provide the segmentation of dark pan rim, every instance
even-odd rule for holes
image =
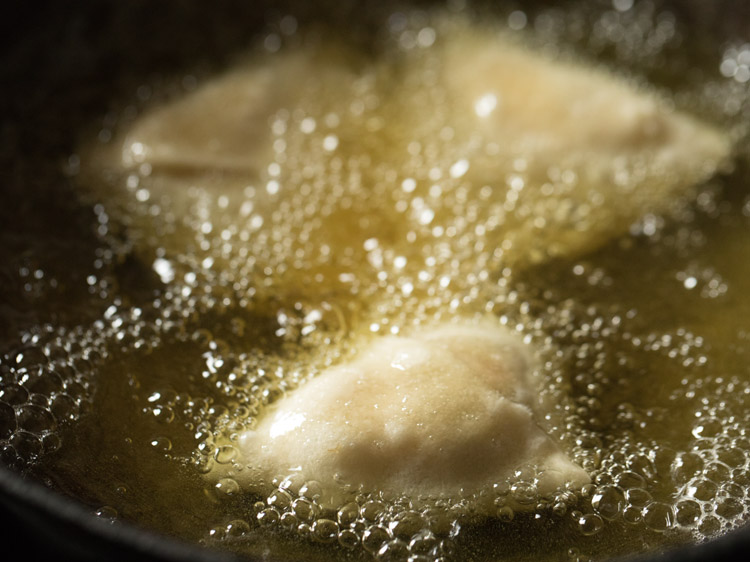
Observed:
[[[112,523],[96,517],[81,504],[62,496],[39,483],[25,478],[15,472],[0,465],[0,498],[10,500],[15,515],[21,518],[37,519],[41,517],[57,527],[59,532],[96,542],[111,556],[113,547],[118,547],[126,560],[135,559],[149,562],[237,562],[253,558],[241,557],[192,544],[123,522]],[[617,560],[640,562],[686,562],[706,560],[733,560],[750,554],[750,522],[740,528],[701,544],[682,546],[665,550],[624,557]],[[262,560],[271,560],[265,555]]]
[[[28,479],[0,465],[0,498],[8,500],[5,505],[15,517],[26,522],[44,521],[55,528],[57,534],[80,539],[85,550],[98,547],[109,556],[115,552],[114,547],[119,547],[129,559],[165,562],[237,562],[239,558],[216,550],[212,550],[169,537],[123,522],[114,523],[96,517],[82,505],[57,493],[34,481]]]

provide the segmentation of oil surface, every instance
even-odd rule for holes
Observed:
[[[358,79],[324,102],[312,95],[303,111],[279,114],[269,126],[276,136],[273,161],[250,186],[227,174],[160,175],[145,167],[128,173],[90,168],[87,149],[67,155],[61,170],[79,198],[53,213],[57,242],[53,248],[42,226],[45,211],[25,210],[31,235],[15,242],[32,247],[3,263],[4,311],[0,433],[3,461],[90,505],[100,517],[131,521],[178,537],[244,553],[275,552],[295,559],[367,558],[415,560],[598,559],[718,536],[748,521],[750,334],[744,320],[750,312],[750,198],[744,161],[662,216],[644,216],[629,232],[592,254],[516,270],[493,261],[492,192],[462,179],[448,131],[433,144],[406,142],[395,166],[380,144],[358,154],[341,154],[352,123],[400,139],[412,134],[381,109],[377,80]],[[269,405],[311,376],[357,352],[359,339],[453,318],[484,318],[488,315],[517,330],[541,350],[545,402],[553,405],[546,428],[592,476],[593,485],[540,499],[535,496],[533,471],[496,485],[496,518],[473,517],[465,497],[424,509],[397,497],[367,493],[333,511],[317,505],[315,483],[279,478],[267,495],[248,494],[233,480],[212,481],[202,476],[215,464],[233,462],[232,439]],[[493,15],[498,30],[520,34],[532,45],[606,63],[671,95],[676,103],[742,135],[744,129],[750,49],[740,42],[693,51],[685,47],[687,29],[675,14],[649,4],[618,1],[599,9],[508,11]],[[413,9],[391,12],[375,22],[371,41],[362,50],[362,65],[429,57],[431,47],[471,14],[454,2],[451,17]],[[176,79],[138,83],[133,103],[107,115],[96,142],[107,150],[143,108],[194,90],[204,70],[194,69]],[[315,50],[321,32],[288,14],[275,18],[251,55],[269,61],[301,45]],[[515,513],[502,499],[540,503],[531,513]],[[524,177],[521,163],[498,183]]]

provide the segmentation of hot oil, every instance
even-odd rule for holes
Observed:
[[[115,169],[77,172],[81,189],[107,202],[95,206],[102,276],[86,276],[98,320],[75,327],[33,326],[4,358],[0,419],[6,459],[92,506],[99,516],[127,521],[204,544],[251,554],[271,550],[294,558],[471,559],[598,558],[711,539],[747,521],[749,371],[746,363],[750,336],[742,321],[750,311],[747,231],[750,226],[750,206],[743,167],[700,188],[692,203],[675,205],[664,217],[646,216],[627,233],[594,253],[526,268],[505,267],[493,234],[492,193],[461,178],[473,163],[461,159],[440,113],[440,88],[433,87],[425,114],[398,122],[382,103],[382,92],[396,84],[377,60],[423,57],[429,66],[432,44],[451,34],[452,25],[421,12],[397,12],[384,21],[375,52],[360,56],[364,73],[324,99],[310,96],[302,110],[278,113],[269,125],[275,136],[273,160],[253,183],[229,174],[157,174],[147,166],[124,174]],[[506,499],[536,502],[532,469],[490,491],[498,510],[495,518],[473,517],[471,498],[457,498],[425,508],[385,494],[362,494],[335,511],[317,505],[316,483],[280,477],[264,496],[246,492],[233,479],[214,481],[202,475],[237,458],[231,441],[270,405],[320,371],[353,355],[366,339],[452,318],[480,319],[488,315],[524,334],[544,358],[542,400],[552,408],[544,426],[592,476],[593,483],[582,490],[562,490],[529,513],[515,512]],[[681,26],[670,13],[620,2],[592,18],[584,11],[505,14],[497,26],[539,45],[603,57],[630,71],[675,84],[675,98],[723,123],[736,122],[742,75],[719,78],[722,53],[701,53],[706,76],[695,84],[660,75],[658,60],[677,57]],[[291,18],[258,47],[270,59],[284,53],[284,37],[305,37]],[[363,128],[370,134],[355,151],[344,140]],[[411,122],[427,124],[416,142],[408,142]],[[407,152],[394,160],[387,151],[394,146]],[[509,174],[523,179],[522,162]],[[368,140],[394,138],[391,147]]]

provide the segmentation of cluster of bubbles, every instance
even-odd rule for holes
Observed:
[[[627,306],[587,304],[575,291],[611,292],[619,281],[605,260],[566,265],[559,288],[503,266],[513,247],[503,243],[498,217],[514,213],[523,203],[522,187],[531,182],[523,159],[513,162],[506,176],[499,179],[505,199],[497,202],[494,190],[471,182],[472,163],[455,146],[455,132],[442,121],[440,87],[427,88],[423,135],[412,141],[382,111],[375,71],[342,84],[341,90],[295,111],[279,111],[270,122],[275,155],[255,183],[233,185],[234,178],[199,177],[185,190],[177,178],[155,175],[148,165],[95,180],[120,190],[96,210],[97,234],[120,253],[131,250],[141,265],[138,271],[152,291],[135,307],[110,296],[96,277],[87,282],[113,303],[92,327],[65,329],[43,326],[27,334],[0,360],[0,462],[16,467],[61,449],[60,429],[90,411],[102,366],[126,356],[146,359],[126,375],[147,429],[132,440],[206,475],[218,465],[242,462],[234,442],[269,406],[321,371],[357,352],[357,334],[397,334],[421,323],[491,314],[536,345],[542,358],[540,398],[550,414],[541,422],[553,438],[567,444],[571,457],[593,476],[584,490],[561,489],[547,499],[538,496],[533,465],[477,497],[421,502],[377,492],[355,492],[348,503],[334,508],[320,504],[320,485],[281,474],[264,495],[250,494],[231,478],[205,479],[200,493],[225,506],[227,513],[202,532],[205,543],[241,549],[242,539],[267,528],[349,551],[361,549],[381,560],[444,560],[460,557],[465,528],[478,524],[473,509],[478,501],[492,501],[498,524],[512,530],[553,523],[566,530],[570,558],[606,553],[606,537],[633,530],[654,546],[680,536],[702,541],[741,525],[749,517],[750,383],[747,376],[715,376],[704,336],[682,327],[651,332],[642,322],[645,314]],[[507,20],[510,31],[532,28],[547,46],[586,42],[584,51],[607,54],[632,67],[658,67],[658,56],[679,44],[679,26],[671,14],[659,12],[650,3],[619,0],[605,14],[512,11]],[[393,14],[386,27],[387,53],[427,50],[440,39],[440,27],[423,12]],[[731,278],[685,259],[671,279],[705,299],[718,299],[732,290]],[[695,240],[673,235],[654,217],[646,217],[631,232],[644,253],[668,242],[685,248]],[[396,166],[364,137],[361,152],[346,152],[352,130],[393,135],[393,144],[405,148]],[[721,64],[721,71],[739,85],[746,51],[734,49]],[[653,372],[666,372],[661,404],[639,399]],[[269,35],[262,48],[275,53],[298,26],[287,17],[281,34]],[[573,185],[577,178],[552,169],[545,180],[553,186]],[[118,246],[120,225],[129,227],[127,249]],[[116,518],[118,508],[106,506],[99,515]],[[672,410],[683,412],[684,424],[671,418]]]
[[[106,353],[103,349],[103,339],[96,329],[65,331],[46,324],[36,331],[25,334],[22,338],[22,346],[5,355],[0,363],[0,459],[5,466],[20,467],[60,448],[61,440],[58,434],[58,427],[76,420],[90,410],[96,366]]]
[[[384,498],[377,495],[361,495],[336,509],[324,509],[319,504],[320,488],[317,482],[298,482],[291,476],[282,480],[265,501],[257,502],[252,508],[253,521],[234,520],[221,527],[212,528],[209,532],[210,539],[217,540],[250,532],[252,526],[285,528],[320,544],[336,544],[348,551],[360,548],[382,560],[394,560],[410,558],[416,561],[429,560],[447,560],[457,549],[451,537],[458,533],[461,526],[446,519],[444,512],[448,505],[422,509],[416,508],[405,497],[397,501],[392,498]],[[216,485],[225,493],[237,493],[238,487],[232,479],[224,479]]]
[[[622,331],[626,321],[591,331],[595,339],[578,347],[577,372],[573,385],[574,400],[578,403],[576,415],[581,416],[587,426],[598,431],[579,433],[575,442],[597,461],[588,464],[594,483],[583,490],[583,501],[572,514],[585,536],[601,532],[607,522],[619,521],[655,532],[685,532],[697,539],[704,539],[738,527],[746,521],[748,505],[743,484],[747,476],[748,461],[744,448],[748,420],[747,409],[750,387],[747,379],[740,376],[727,379],[709,374],[703,339],[681,329],[672,334],[652,334],[644,338],[635,338]],[[635,367],[633,359],[641,353],[649,357],[650,368],[675,370],[683,375],[679,388],[672,391],[668,400],[653,407],[636,406],[624,399],[634,390],[628,388],[629,369]],[[615,338],[625,340],[616,346],[605,344],[601,351],[585,350],[591,344]],[[619,399],[609,405],[605,395],[616,388]],[[681,429],[677,429],[676,411],[687,419]],[[609,349],[620,349],[619,353],[609,357]],[[626,379],[610,379],[612,372]],[[625,341],[633,347],[623,351]]]

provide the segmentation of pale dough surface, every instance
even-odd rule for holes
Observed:
[[[445,105],[455,166],[446,171],[474,191],[486,185],[493,187],[490,203],[498,225],[494,234],[497,244],[506,247],[504,263],[522,266],[556,257],[570,257],[589,251],[628,231],[629,226],[647,213],[663,213],[677,202],[693,197],[693,187],[709,179],[727,164],[732,142],[724,132],[676,108],[670,100],[602,69],[576,63],[562,57],[550,58],[502,35],[470,27],[441,42],[435,54],[414,59],[404,72],[407,91],[402,97],[412,102],[402,106],[394,119],[420,140],[439,137],[446,129],[437,129],[415,108],[434,107],[436,94]],[[436,87],[426,88],[409,78],[430,64],[436,69]],[[401,146],[407,149],[410,134],[404,135]]]
[[[279,56],[269,61],[244,64],[207,83],[190,95],[146,113],[137,120],[122,142],[122,165],[127,168],[147,163],[156,171],[201,173],[210,170],[222,170],[253,177],[262,172],[273,158],[272,142],[275,138],[271,123],[274,114],[280,110],[305,110],[305,99],[318,108],[317,100],[341,96],[355,76],[345,55],[338,50],[322,48],[313,53],[300,52]]]
[[[268,480],[294,473],[322,483],[325,501],[333,503],[342,483],[372,491],[384,490],[414,498],[455,498],[489,489],[493,483],[501,483],[526,464],[533,464],[545,475],[540,479],[539,494],[548,494],[567,481],[578,487],[590,479],[538,425],[532,378],[532,360],[528,355],[528,346],[504,328],[447,325],[425,330],[408,337],[382,337],[373,341],[355,360],[329,369],[278,402],[263,415],[256,429],[244,433],[239,440],[243,460],[249,467],[248,476]]]
[[[608,72],[536,53],[502,36],[471,28],[447,33],[426,55],[407,56],[399,65],[346,58],[341,47],[319,48],[317,52],[297,52],[247,64],[216,78],[183,99],[143,115],[125,137],[119,165],[127,169],[147,163],[157,175],[164,171],[170,177],[157,186],[177,193],[192,180],[171,173],[205,174],[213,170],[230,174],[200,181],[203,187],[233,194],[249,183],[268,180],[266,170],[274,158],[273,144],[279,132],[271,125],[280,110],[293,115],[316,115],[319,129],[326,114],[336,114],[341,123],[335,128],[338,146],[331,156],[369,160],[373,166],[384,164],[396,170],[409,168],[409,149],[415,143],[438,154],[433,163],[425,156],[424,168],[441,167],[443,190],[461,183],[473,194],[486,184],[494,190],[487,204],[497,226],[487,237],[504,248],[503,263],[521,266],[589,251],[622,234],[644,214],[664,212],[678,198],[691,196],[690,188],[712,177],[728,159],[731,147],[728,138],[718,130],[674,108],[665,100]],[[306,157],[307,144],[300,144],[289,157],[299,160],[303,169],[326,171],[325,153]],[[373,97],[378,106],[366,120],[351,116],[351,106]],[[285,177],[280,180],[294,192],[296,184]],[[373,181],[364,170],[363,184]],[[375,120],[381,122],[377,130],[369,128]],[[448,129],[450,140],[440,141]]]

